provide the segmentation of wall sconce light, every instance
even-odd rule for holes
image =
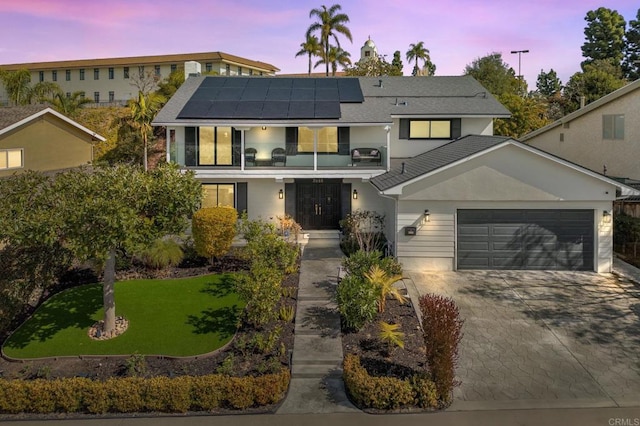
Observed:
[[[611,212],[606,210],[604,210],[603,213],[603,222],[606,223],[611,223]]]
[[[262,126],[261,128],[262,130],[266,130],[266,126]]]
[[[356,199],[358,199],[358,193],[356,189],[354,189],[352,194],[352,198],[355,200]]]
[[[283,199],[284,198],[284,194],[283,189],[280,189],[278,193],[278,197],[279,199]]]
[[[424,210],[423,223],[431,222],[430,221],[430,213],[428,209],[426,209]]]

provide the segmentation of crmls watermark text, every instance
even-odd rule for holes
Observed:
[[[608,422],[608,425],[613,426],[640,426],[640,418],[610,418]]]

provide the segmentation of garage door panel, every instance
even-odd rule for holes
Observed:
[[[593,270],[594,236],[593,210],[523,210],[506,209],[502,210],[458,210],[458,269],[510,269]]]

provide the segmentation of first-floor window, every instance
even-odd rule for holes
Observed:
[[[109,91],[108,95],[109,97],[109,102],[114,102],[115,98],[115,92],[113,91]]]
[[[323,128],[317,129],[317,152],[322,153],[338,153],[338,132],[337,127],[325,127]],[[314,130],[307,127],[298,127],[298,153],[314,152]]]
[[[100,101],[100,92],[94,92],[94,101],[95,103],[99,103]]]
[[[207,207],[226,206],[235,207],[235,184],[211,184],[207,183],[202,185],[204,194],[202,203],[202,207]]]
[[[615,115],[603,115],[603,139],[611,139],[620,140],[624,139],[624,114],[617,114]]]
[[[129,67],[124,67],[123,70],[123,78],[125,79],[129,79]]]
[[[24,166],[23,161],[23,149],[6,149],[4,150],[0,150],[0,170],[4,169],[21,168]]]

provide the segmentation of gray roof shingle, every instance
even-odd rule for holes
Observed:
[[[0,129],[4,129],[29,117],[49,107],[48,105],[41,104],[39,105],[33,105],[10,107],[0,107]]]
[[[397,164],[389,171],[381,175],[372,178],[370,181],[378,190],[384,191],[412,180],[418,177],[436,170],[503,143],[512,138],[501,136],[492,136],[470,135],[458,139],[414,157],[404,160],[404,174],[402,164]]]

